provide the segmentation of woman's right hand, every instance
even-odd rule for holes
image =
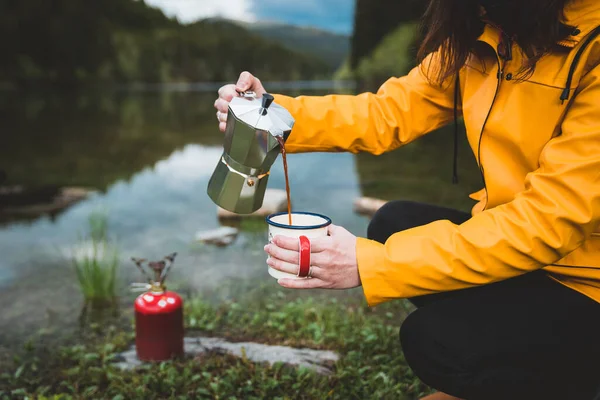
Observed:
[[[246,71],[241,73],[236,84],[229,84],[221,87],[218,91],[219,96],[214,105],[217,110],[217,118],[219,122],[219,129],[223,132],[225,131],[227,118],[228,108],[230,101],[235,97],[239,96],[239,92],[252,91],[256,93],[257,97],[261,97],[266,92],[259,79],[255,77],[249,72]]]

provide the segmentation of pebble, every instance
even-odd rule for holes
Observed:
[[[233,227],[224,226],[217,229],[206,231],[197,232],[195,236],[195,240],[203,243],[216,245],[217,246],[225,246],[229,245],[234,242],[237,237],[239,233],[239,230]]]

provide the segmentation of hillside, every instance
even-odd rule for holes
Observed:
[[[106,0],[89,3],[76,0],[58,0],[51,2],[41,2],[37,0],[10,0],[0,3],[0,48],[3,54],[0,58],[0,85],[9,83],[15,86],[46,84],[65,86],[76,86],[84,84],[127,83],[139,82],[150,83],[233,80],[242,69],[255,71],[267,80],[288,80],[330,77],[332,68],[323,61],[313,56],[296,51],[239,26],[223,21],[202,21],[187,26],[165,16],[160,10],[148,6],[143,2],[132,0]]]
[[[143,82],[228,81],[236,79],[240,71],[250,70],[267,80],[291,80],[327,77],[331,73],[329,67],[322,61],[312,56],[293,51],[273,41],[267,40],[239,26],[222,21],[201,21],[174,29],[160,29],[142,34],[130,31],[121,31],[123,39],[118,41],[118,48],[121,59],[120,70],[129,73],[121,78],[129,82],[140,78]],[[128,49],[129,41],[139,50]]]
[[[274,22],[258,22],[254,23],[238,23],[251,31],[263,37],[277,42],[292,50],[313,55],[323,60],[333,69],[337,69],[343,62],[348,55],[350,48],[350,37],[310,27],[301,27]]]

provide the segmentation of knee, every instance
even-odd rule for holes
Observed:
[[[430,370],[434,367],[436,356],[434,348],[437,345],[430,327],[423,315],[422,309],[418,309],[410,314],[403,323],[400,330],[400,340],[405,359],[415,374],[424,382],[431,385],[427,378],[430,374]]]
[[[409,201],[391,201],[382,206],[374,215],[369,224],[367,232],[367,238],[383,243],[393,234],[400,231],[414,227],[415,226],[411,226],[412,217],[415,213],[415,208],[419,204]]]
[[[373,216],[368,226],[367,231],[367,238],[373,240],[383,243],[388,239],[385,236],[384,232],[388,230],[389,221],[389,213],[390,203],[387,203],[377,210]]]
[[[400,332],[400,339],[406,362],[418,378],[427,385],[448,394],[464,398],[465,390],[471,379],[469,369],[465,368],[463,355],[451,338],[446,336],[444,327],[424,308],[415,311],[409,315],[402,325]]]

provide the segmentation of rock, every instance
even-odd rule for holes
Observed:
[[[266,189],[262,207],[252,214],[236,214],[227,210],[217,207],[217,214],[219,219],[233,219],[249,217],[265,217],[271,214],[279,212],[287,211],[287,195],[285,190],[277,189]]]
[[[6,202],[10,206],[3,207],[3,211],[8,214],[18,214],[39,215],[47,213],[56,213],[78,202],[87,198],[90,194],[95,193],[95,190],[83,187],[63,187],[56,189],[27,189],[20,186],[0,187],[0,195],[6,197]]]
[[[195,240],[208,244],[212,244],[218,246],[226,246],[232,243],[236,238],[238,236],[239,230],[233,227],[224,226],[217,229],[201,232],[196,233]]]
[[[280,363],[307,368],[324,375],[331,374],[331,368],[334,363],[339,360],[339,355],[331,351],[317,350],[305,348],[299,349],[286,346],[277,346],[248,342],[230,342],[220,338],[196,337],[194,338],[185,338],[184,344],[186,355],[198,356],[210,352],[227,353],[237,357],[243,357],[256,363],[270,363],[268,364]],[[115,366],[125,370],[135,369],[143,364],[136,356],[135,346],[121,354],[115,360]]]
[[[354,211],[359,214],[370,216],[374,215],[377,210],[387,203],[387,201],[379,199],[367,197],[359,197],[354,202]]]
[[[96,190],[90,188],[80,187],[65,187],[62,188],[59,196],[61,200],[66,202],[79,200],[87,198],[91,194],[96,193]]]
[[[0,186],[0,195],[17,194],[23,193],[25,191],[24,190],[23,186],[19,185],[15,185],[13,186]]]

